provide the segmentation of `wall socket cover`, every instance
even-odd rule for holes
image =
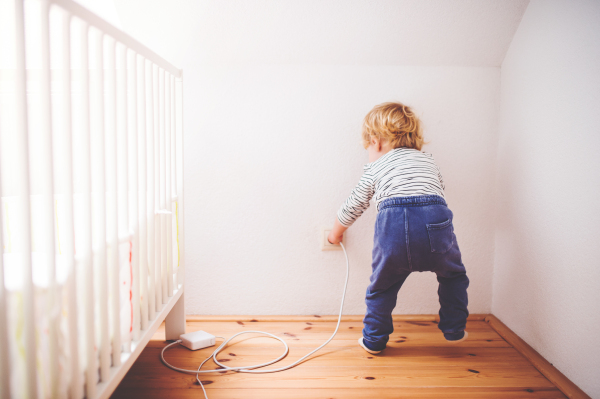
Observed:
[[[328,250],[342,250],[342,249],[341,245],[337,244],[332,244],[328,242],[327,238],[332,229],[331,227],[322,227],[321,230],[320,240],[321,250],[325,251]],[[342,241],[345,246],[345,234],[344,237]]]

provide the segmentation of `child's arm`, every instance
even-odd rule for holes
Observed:
[[[333,244],[337,244],[342,241],[344,233],[365,210],[369,207],[370,201],[374,193],[374,182],[369,172],[365,172],[355,188],[339,210],[333,228],[328,237],[329,242]]]

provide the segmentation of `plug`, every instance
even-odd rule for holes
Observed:
[[[201,330],[197,331],[180,335],[181,344],[191,350],[197,350],[216,345],[215,344],[215,336]]]

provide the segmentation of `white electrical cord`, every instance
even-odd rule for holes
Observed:
[[[255,369],[267,366],[277,362],[286,357],[289,351],[289,347],[283,339],[268,332],[256,331],[243,331],[236,334],[227,339],[207,358],[201,363],[197,370],[190,370],[178,368],[171,365],[164,359],[164,352],[171,347],[183,341],[178,340],[164,347],[161,352],[161,361],[168,367],[174,370],[185,373],[196,374],[196,378],[203,390],[205,398],[208,399],[206,392],[199,378],[199,374],[204,373],[211,373],[227,371],[233,371],[247,373],[270,373],[283,371],[292,368],[299,364],[308,357],[327,345],[334,337],[338,331],[341,320],[346,291],[349,277],[349,260],[344,245],[340,242],[342,248],[346,259],[346,276],[338,319],[337,325],[334,332],[328,340],[320,346],[290,365],[275,369],[263,370],[255,370]],[[248,333],[256,333],[266,335],[272,338],[279,340],[285,347],[283,354],[276,359],[268,362],[256,365],[235,367],[231,367],[221,364],[216,358],[219,353],[224,349],[231,340],[240,335]],[[201,370],[201,367],[211,358],[221,368],[213,370]],[[215,337],[224,339],[223,337]]]

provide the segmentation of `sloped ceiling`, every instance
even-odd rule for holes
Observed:
[[[124,29],[178,64],[191,54],[207,63],[328,64],[361,65],[486,66],[496,67],[500,66],[529,0],[300,0],[293,1],[278,0],[114,0]]]

